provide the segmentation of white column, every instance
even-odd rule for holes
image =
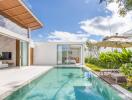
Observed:
[[[28,48],[28,66],[30,66],[30,46],[31,48],[30,44],[31,46],[30,42],[32,41],[29,41]],[[31,34],[29,33],[31,33],[31,29],[29,27],[28,30],[28,38],[30,39],[31,38]]]
[[[85,63],[85,55],[84,57],[85,53],[85,47],[83,43],[82,46],[81,53],[82,51],[81,55],[82,54],[81,58],[82,57],[81,61],[82,59],[82,65],[86,64]]]

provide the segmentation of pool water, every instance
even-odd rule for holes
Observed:
[[[87,72],[85,69],[72,67],[68,68],[61,67],[57,67],[52,69],[43,75],[33,81],[29,84],[23,87],[16,91],[5,99],[6,100],[122,100],[122,99],[117,91],[116,91],[107,84],[100,79],[96,77],[95,77],[92,73],[91,78],[86,79],[88,78],[84,77],[84,73]]]

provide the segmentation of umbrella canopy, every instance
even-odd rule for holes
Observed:
[[[95,46],[103,47],[107,47],[120,48],[127,48],[132,47],[132,39],[128,39],[127,37],[119,36],[112,36],[110,37],[104,38],[104,40],[100,42],[94,43]]]

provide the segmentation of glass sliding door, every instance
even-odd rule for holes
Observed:
[[[21,40],[20,49],[21,47],[20,53],[21,51],[21,66],[28,66],[28,46],[29,46],[28,42],[22,41]]]
[[[62,64],[63,60],[62,62],[62,46],[57,46],[57,64]]]
[[[67,45],[58,45],[57,48],[58,55],[57,58],[57,63],[60,64],[67,64],[67,61],[68,57],[67,59],[68,55],[67,51],[68,53],[67,49]]]
[[[57,48],[57,64],[77,64],[81,63],[81,57],[82,59],[81,55],[82,49],[81,50],[82,46],[80,45],[73,45],[69,44],[71,45],[67,44],[69,45],[65,44],[63,45],[58,45]]]

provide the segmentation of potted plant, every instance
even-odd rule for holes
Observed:
[[[2,55],[0,53],[0,60],[2,60]]]

